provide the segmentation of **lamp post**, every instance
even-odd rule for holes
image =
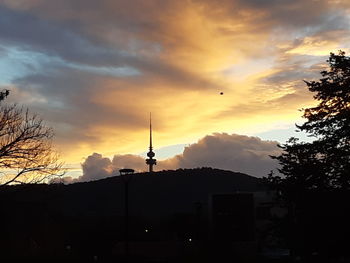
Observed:
[[[124,183],[125,190],[124,193],[124,209],[125,227],[124,231],[125,253],[125,260],[128,261],[129,253],[129,200],[128,202],[129,194],[129,183],[131,179],[131,174],[133,174],[135,170],[131,169],[121,169],[120,171],[119,169],[120,175]]]

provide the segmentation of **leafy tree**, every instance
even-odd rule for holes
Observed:
[[[296,126],[298,130],[306,133],[315,140],[311,142],[302,142],[292,136],[284,145],[278,145],[283,151],[281,155],[271,157],[278,160],[281,167],[278,171],[285,176],[283,177],[270,174],[268,178],[269,183],[289,194],[295,193],[297,190],[320,189],[333,189],[335,188],[350,189],[350,58],[344,55],[346,53],[340,50],[338,54],[331,53],[328,60],[329,68],[321,72],[322,78],[318,81],[305,81],[309,91],[314,92],[314,99],[319,102],[317,106],[304,109],[303,117],[307,119],[304,124]]]
[[[0,174],[0,185],[7,185],[11,183],[38,183],[51,176],[58,175],[61,170],[62,164],[58,162],[58,156],[52,149],[52,144],[53,130],[45,125],[43,121],[36,115],[30,114],[28,110],[15,105],[4,105],[2,101],[9,95],[9,90],[0,91]]]

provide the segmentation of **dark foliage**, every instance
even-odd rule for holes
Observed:
[[[292,137],[283,145],[278,146],[284,151],[281,155],[271,157],[278,160],[281,166],[279,170],[283,177],[270,174],[267,179],[268,182],[285,193],[293,195],[301,191],[312,189],[333,189],[338,188],[349,189],[350,185],[350,58],[346,56],[344,52],[340,51],[338,55],[331,53],[327,61],[329,65],[328,69],[321,72],[322,78],[317,81],[305,81],[309,91],[314,92],[314,99],[319,102],[317,106],[305,109],[303,116],[306,120],[305,124],[297,125],[298,131],[304,132],[314,139],[312,142],[300,142],[299,139]]]

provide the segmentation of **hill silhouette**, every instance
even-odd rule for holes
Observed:
[[[236,173],[217,169],[204,168],[200,169],[183,169],[172,171],[162,171],[151,174],[147,173],[133,174],[129,184],[129,191],[130,213],[140,213],[146,215],[155,215],[157,216],[179,211],[186,212],[193,210],[193,203],[198,202],[208,203],[208,194],[213,193],[230,193],[238,191],[248,191],[253,192],[263,188],[259,185],[260,179],[240,173]],[[103,211],[109,211],[116,214],[123,214],[124,190],[124,184],[121,176],[117,176],[85,183],[78,183],[66,186],[64,200],[67,213],[74,213],[86,211],[99,213]]]
[[[3,232],[1,239],[3,256],[25,258],[36,256],[36,260],[52,259],[53,255],[60,259],[69,252],[75,255],[75,262],[83,261],[95,255],[109,255],[116,250],[116,244],[124,240],[125,224],[125,185],[122,176],[115,176],[96,181],[76,183],[69,185],[58,184],[46,185],[21,185],[4,187],[0,192],[0,200],[3,213],[1,220],[2,225],[8,226]],[[150,173],[140,173],[131,175],[129,183],[129,237],[131,241],[152,241],[185,240],[191,237],[206,236],[208,216],[210,209],[210,197],[214,194],[257,192],[263,190],[260,179],[245,174],[209,168],[199,168],[197,169],[183,169]]]

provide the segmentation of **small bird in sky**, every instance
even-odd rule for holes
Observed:
[[[220,95],[223,95],[225,93],[221,92],[220,91]]]
[[[0,91],[0,101],[4,100],[9,94],[10,91],[6,89],[2,91]]]

